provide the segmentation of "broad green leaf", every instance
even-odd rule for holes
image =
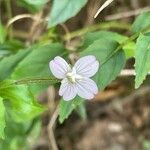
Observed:
[[[0,46],[0,50],[9,50],[13,52],[17,52],[19,50],[24,48],[24,43],[16,39],[13,39],[6,41],[2,44]]]
[[[123,68],[125,64],[125,55],[123,50],[121,49],[117,50],[117,49],[119,45],[116,41],[105,39],[101,39],[96,41],[92,44],[86,49],[82,52],[81,51],[80,56],[92,55],[96,55],[95,56],[100,63],[100,67],[99,70],[94,77],[94,79],[96,82],[100,90],[103,90],[111,81],[115,79]]]
[[[48,23],[48,27],[51,27],[64,22],[70,18],[76,15],[80,10],[87,2],[87,0],[53,0],[52,10],[51,10]]]
[[[97,31],[95,32],[87,33],[84,37],[84,41],[83,48],[86,48],[90,45],[95,41],[99,39],[105,39],[112,40],[116,41],[121,44],[123,42],[129,38],[127,37],[122,35],[114,32],[108,31]]]
[[[5,80],[3,79],[9,78],[12,73],[17,65],[18,65],[18,63],[24,59],[30,52],[30,50],[21,50],[17,53],[4,58],[0,61],[0,80]]]
[[[24,150],[25,148],[28,149],[29,149],[29,143],[27,143],[28,139],[28,133],[27,133],[30,129],[31,133],[34,127],[34,125],[32,121],[27,121],[19,123],[14,121],[11,116],[7,113],[7,109],[6,111],[6,113],[5,117],[6,121],[5,136],[5,140],[1,140],[0,143],[0,150],[19,150],[20,148],[20,147]],[[35,120],[34,118],[33,122]],[[4,102],[6,102],[5,100]],[[28,145],[28,148],[27,147]]]
[[[82,47],[82,49],[84,49],[91,45],[93,42],[99,39],[113,40],[119,42],[117,43],[121,44],[127,40],[129,39],[129,38],[120,34],[114,32],[106,31],[99,31],[95,32],[87,33],[84,37],[84,43]],[[126,59],[127,59],[134,56],[135,47],[135,43],[131,41],[128,42],[128,43],[123,46],[123,50],[125,51]]]
[[[8,56],[15,53],[19,51],[19,50],[24,48],[24,44],[18,40],[14,39],[10,39],[12,40],[5,41],[4,43],[0,44],[0,59],[5,58],[3,57]]]
[[[44,110],[44,107],[37,103],[37,102],[29,90],[29,88],[25,85],[16,85],[15,86],[14,81],[6,80],[8,81],[4,81],[0,82],[0,95],[2,98],[7,100],[5,103],[6,108],[7,112],[11,115],[14,120],[18,122],[25,121],[32,119],[37,116],[41,114]]]
[[[132,26],[132,29],[133,33],[136,33],[141,31],[147,27],[150,26],[150,12],[146,12],[144,13],[143,13],[136,18]]]
[[[64,47],[62,45],[58,44],[46,44],[48,45],[39,46],[35,48],[35,47],[33,48],[31,53],[24,59],[19,64],[16,68],[13,74],[12,75],[13,78],[16,79],[32,77],[46,77],[52,75],[50,72],[49,65],[50,60],[52,60],[55,56],[62,55],[65,51]]]
[[[35,48],[33,48],[31,53],[19,63],[19,64],[16,68],[12,75],[12,78],[15,79],[29,78],[42,77],[48,77],[52,76],[52,73],[50,72],[49,65],[50,60],[52,60],[55,56],[59,56],[63,54],[65,51],[64,47],[62,45],[58,44],[46,44],[48,45],[39,46]],[[48,87],[49,83],[40,85],[35,85],[35,83],[32,87],[32,89],[34,92],[38,92],[47,87]]]
[[[6,126],[5,133],[6,135],[5,140],[1,141],[0,142],[0,150],[20,150],[21,147],[21,150],[28,150],[32,148],[36,140],[38,140],[41,129],[41,121],[36,122],[22,123],[17,123],[10,119],[10,118],[6,119],[10,121],[7,122],[7,128]],[[28,130],[30,131],[28,134]],[[30,127],[29,125],[30,123]]]
[[[1,23],[0,21],[0,44],[4,43],[4,42],[6,38],[6,31],[2,24]]]
[[[83,99],[78,97],[76,97],[76,98],[70,101],[65,101],[62,99],[60,100],[59,107],[59,122],[62,123],[63,123],[65,119],[67,119],[72,112],[73,110],[77,108],[77,106],[81,105],[83,103]]]
[[[150,36],[145,36],[147,35],[140,34],[139,39],[138,37],[136,45],[135,60],[135,69],[136,73],[135,84],[135,88],[137,88],[141,85],[144,80],[145,80],[146,76],[150,70]]]
[[[4,130],[6,125],[5,122],[5,107],[3,103],[3,99],[4,98],[0,97],[0,138],[4,139],[5,137],[5,135]]]

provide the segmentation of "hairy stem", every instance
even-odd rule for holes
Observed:
[[[101,29],[105,30],[108,29],[118,29],[129,30],[131,29],[131,25],[127,23],[123,22],[104,22],[106,23],[101,23],[97,24],[87,27],[86,27],[82,29],[80,29],[76,31],[69,33],[68,33],[62,37],[64,38],[62,39],[66,40],[64,41],[69,40],[68,37],[71,39],[72,38],[79,36],[81,36],[89,32],[95,31]]]
[[[12,13],[11,6],[11,0],[5,0],[5,5],[7,13],[8,19],[9,21],[12,17]],[[11,39],[13,35],[13,27],[12,25],[9,29],[9,38]]]
[[[55,78],[45,77],[41,77],[43,78],[28,78],[15,81],[13,84],[25,84],[36,83],[49,82],[53,84],[60,82],[61,81]]]

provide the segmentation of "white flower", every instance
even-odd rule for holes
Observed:
[[[95,82],[89,78],[92,77],[98,71],[99,67],[99,63],[96,59],[95,56],[89,55],[87,56],[85,56],[79,59],[72,68],[70,66],[64,59],[58,56],[53,59],[55,60],[50,61],[49,65],[51,70],[51,71],[56,78],[61,79],[62,79],[61,84],[59,91],[59,94],[61,97],[62,95],[64,100],[68,101],[72,99],[77,95],[85,99],[92,99],[98,92],[98,88]]]

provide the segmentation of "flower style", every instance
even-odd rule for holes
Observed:
[[[59,91],[59,95],[64,97],[62,98],[67,101],[72,100],[77,95],[85,99],[92,99],[98,92],[98,88],[95,82],[89,78],[92,77],[98,71],[99,67],[99,63],[96,59],[96,57],[92,55],[87,55],[89,56],[85,56],[79,59],[71,69],[71,67],[64,59],[58,56],[51,60],[49,64],[50,69],[54,76],[59,79],[62,79],[61,84]]]

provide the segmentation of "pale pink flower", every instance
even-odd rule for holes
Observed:
[[[96,57],[92,55],[87,55],[89,56],[85,56],[79,59],[71,69],[71,67],[64,59],[58,56],[56,57],[51,61],[50,60],[49,66],[54,76],[59,79],[62,79],[61,84],[59,91],[59,95],[64,97],[62,98],[67,101],[74,99],[76,95],[80,96],[81,98],[88,99],[92,99],[98,92],[98,88],[96,84],[93,80],[90,79],[90,77],[94,76],[97,71],[98,71],[99,67],[99,63],[96,59]]]

